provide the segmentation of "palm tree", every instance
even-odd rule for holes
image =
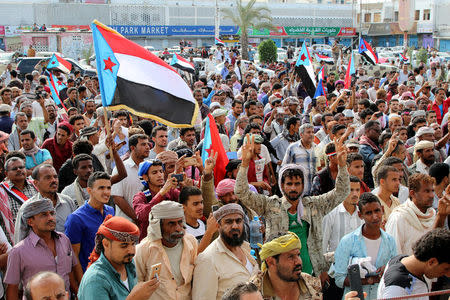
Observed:
[[[225,18],[231,19],[235,26],[239,26],[241,33],[240,39],[241,45],[241,51],[242,59],[248,60],[248,29],[253,28],[259,30],[264,28],[267,29],[273,29],[272,21],[271,12],[267,7],[255,7],[256,0],[251,0],[245,3],[241,0],[236,0],[236,8],[232,10],[227,8],[222,10]]]

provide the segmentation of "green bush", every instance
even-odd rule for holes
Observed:
[[[258,47],[259,58],[260,62],[266,63],[275,62],[277,61],[277,49],[276,45],[274,41],[270,39],[261,42]]]

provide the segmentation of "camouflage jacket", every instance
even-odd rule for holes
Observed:
[[[321,283],[319,278],[310,275],[305,273],[301,273],[301,277],[298,282],[300,293],[299,300],[321,300],[322,298]],[[268,300],[281,300],[275,293],[267,271],[263,273],[264,272],[259,271],[258,273],[250,278],[250,281],[256,285],[263,295],[263,299]]]
[[[304,207],[302,219],[310,225],[307,243],[311,261],[315,274],[318,275],[323,271],[327,271],[327,265],[322,250],[322,219],[327,214],[335,207],[341,203],[350,193],[350,187],[349,174],[346,167],[339,167],[335,188],[327,193],[316,196],[309,196],[301,199]],[[235,193],[239,200],[245,205],[254,210],[260,215],[265,217],[266,223],[266,237],[276,232],[287,232],[289,228],[289,222],[288,209],[292,206],[284,196],[281,198],[277,196],[267,196],[249,191],[247,176],[248,168],[240,167],[237,176],[235,188]]]

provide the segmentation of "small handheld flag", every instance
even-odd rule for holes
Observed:
[[[409,63],[409,58],[400,53],[399,55],[400,57],[400,61],[404,63],[404,64],[407,63],[405,64]]]
[[[45,74],[48,78],[50,90],[52,95],[52,98],[56,105],[61,105],[67,112],[67,109],[64,104],[61,100],[59,96],[59,92],[63,89],[66,88],[66,85],[56,78],[55,77],[51,72],[47,70]]]
[[[223,41],[216,37],[215,40],[215,45],[224,46],[225,45]]]
[[[170,63],[170,65],[174,67],[190,73],[195,73],[195,69],[193,65],[188,61],[181,56],[175,53],[174,53]]]
[[[50,70],[53,69],[57,69],[66,74],[69,74],[72,68],[72,64],[71,63],[55,54],[53,54],[53,55],[49,61],[46,68]]]
[[[102,99],[102,105],[112,110],[125,109],[136,115],[146,118],[150,118],[169,126],[178,128],[187,127],[193,127],[197,118],[198,106],[189,87],[179,74],[172,67],[149,51],[137,44],[128,40],[114,30],[95,20],[91,25],[95,50],[99,82]]]
[[[229,161],[228,157],[221,140],[217,126],[213,117],[210,113],[206,118],[204,137],[201,155],[201,157],[204,164],[206,160],[212,153],[213,150],[215,154],[218,153],[214,170],[214,174],[215,184],[216,185],[224,178],[226,173],[225,169]]]
[[[344,87],[345,89],[349,89],[351,86],[351,79],[352,81],[351,75],[355,74],[356,72],[354,64],[354,61],[353,50],[350,58],[348,66],[346,72],[346,74],[344,82]]]
[[[334,64],[334,62],[332,58],[325,55],[318,54],[316,53],[315,55],[318,62],[324,61],[326,63],[332,65]]]
[[[376,53],[368,43],[361,37],[360,39],[359,48],[358,50],[360,54],[366,58],[368,62],[372,64],[372,65],[376,65],[378,62],[378,57]]]
[[[301,51],[300,51],[298,59],[295,66],[296,71],[302,81],[304,87],[307,93],[310,97],[314,96],[316,88],[316,83],[314,71],[311,59],[307,48],[305,43],[303,43]]]

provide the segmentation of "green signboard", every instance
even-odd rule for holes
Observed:
[[[352,27],[317,27],[295,26],[278,26],[273,30],[265,29],[257,30],[253,28],[249,29],[249,36],[296,36],[315,37],[322,36],[326,37],[343,36],[352,36],[356,35],[356,30]],[[240,28],[237,34],[240,35],[241,33]]]
[[[285,30],[287,34],[287,35],[302,36],[337,36],[339,33],[341,29],[340,27],[304,27],[292,26],[294,27],[288,26],[284,26]]]

